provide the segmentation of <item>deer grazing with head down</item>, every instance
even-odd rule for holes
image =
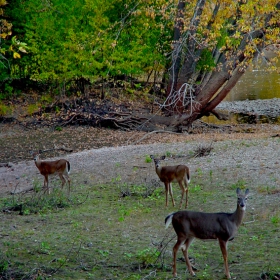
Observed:
[[[187,209],[188,201],[188,184],[190,181],[190,174],[189,169],[188,167],[184,165],[168,166],[160,166],[160,161],[165,159],[165,155],[160,158],[156,158],[152,155],[150,155],[150,158],[154,160],[156,172],[160,180],[164,183],[165,187],[166,201],[166,208],[168,205],[168,194],[169,192],[172,200],[173,206],[174,208],[175,204],[173,196],[172,187],[171,183],[176,181],[179,185],[181,189],[182,193],[180,205],[180,209],[182,207],[182,203],[185,192],[186,194],[186,207]]]
[[[58,174],[62,182],[62,189],[67,180],[68,182],[68,196],[70,193],[70,179],[68,175],[69,175],[70,171],[70,162],[64,159],[61,159],[53,161],[44,161],[40,160],[39,155],[40,157],[40,152],[32,152],[32,155],[36,166],[40,172],[44,177],[44,188],[48,189],[48,194],[50,194],[50,190],[48,186],[48,176],[50,175],[54,175]]]
[[[228,265],[227,242],[233,240],[242,221],[245,212],[247,199],[249,192],[247,188],[244,195],[243,195],[238,187],[236,191],[237,195],[237,207],[234,213],[210,213],[187,211],[179,211],[168,215],[165,219],[166,229],[171,222],[177,235],[177,241],[173,249],[173,275],[177,276],[176,265],[176,259],[177,251],[182,248],[187,267],[191,275],[195,275],[188,257],[188,249],[194,238],[205,240],[216,240],[218,239],[221,251],[223,256],[226,276],[229,280],[231,278]]]

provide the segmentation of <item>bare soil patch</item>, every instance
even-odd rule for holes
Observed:
[[[143,158],[151,153],[164,154],[168,151],[174,154],[183,154],[188,155],[199,144],[230,140],[234,141],[242,139],[275,140],[272,136],[280,135],[280,127],[276,125],[241,125],[217,126],[213,127],[200,123],[189,133],[182,134],[166,133],[148,133],[133,131],[127,132],[118,130],[102,129],[90,127],[66,127],[61,131],[57,131],[51,128],[43,128],[27,129],[21,126],[8,124],[1,125],[0,142],[0,162],[10,165],[0,167],[0,193],[8,193],[31,189],[34,184],[34,180],[39,180],[43,182],[43,178],[38,172],[31,158],[30,150],[49,150],[42,155],[42,159],[59,158],[63,157],[71,161],[71,173],[75,175],[82,175],[83,179],[76,179],[78,184],[80,180],[90,182],[108,182],[121,172],[123,178],[132,179],[131,168],[145,163]],[[239,155],[249,169],[251,158],[259,156],[261,148],[264,152],[265,147],[257,147],[248,158],[245,153]],[[235,151],[225,150],[223,162],[232,157],[236,158]],[[59,150],[50,150],[60,145],[72,149],[71,153]],[[277,157],[272,155],[271,161],[278,161]],[[115,168],[116,162],[122,168]],[[94,178],[92,180],[84,179],[88,177]],[[193,145],[187,146],[187,142]],[[141,180],[141,176],[135,180]],[[216,161],[222,160],[217,157]],[[137,173],[132,175],[136,177]]]

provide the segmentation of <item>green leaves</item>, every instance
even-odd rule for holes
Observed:
[[[75,0],[69,5],[61,0],[55,0],[50,3],[34,0],[28,0],[22,3],[16,0],[15,5],[8,7],[8,12],[18,30],[23,35],[23,39],[29,47],[28,55],[29,57],[19,69],[15,68],[13,72],[15,76],[19,75],[22,68],[28,69],[27,75],[32,79],[39,81],[55,80],[59,82],[64,82],[79,77],[83,77],[95,80],[101,77],[113,76],[122,74],[133,75],[144,73],[154,68],[156,63],[158,70],[163,69],[166,63],[163,53],[162,44],[158,43],[167,34],[162,28],[162,21],[158,19],[164,15],[156,10],[156,5],[152,7],[145,1],[137,3],[133,1],[111,0],[87,0],[83,1]],[[21,44],[14,54],[14,58],[20,58],[20,52],[27,53],[26,45]]]

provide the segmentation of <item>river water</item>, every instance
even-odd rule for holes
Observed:
[[[248,69],[242,77],[224,100],[225,101],[237,101],[267,99],[280,98],[280,74],[275,71],[273,72],[268,71],[263,69],[257,70]],[[280,123],[280,116],[269,117],[265,115],[260,115],[237,113],[230,113],[228,121],[220,121],[215,117],[211,115],[208,117],[203,117],[202,120],[208,123],[219,124],[247,123]]]
[[[247,70],[247,71],[238,82],[228,95],[225,100],[226,101],[246,100],[265,99],[280,98],[280,74],[275,71],[271,72],[264,70]]]

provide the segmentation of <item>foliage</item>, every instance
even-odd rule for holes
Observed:
[[[147,163],[151,163],[152,161],[151,157],[149,156],[151,155],[146,155],[145,158],[145,162]]]
[[[8,106],[3,104],[0,102],[0,116],[5,116],[10,113],[12,112],[12,108]]]
[[[166,1],[160,0],[156,5],[152,5],[146,1],[141,1],[135,5],[135,1],[109,0],[100,0],[72,1],[70,5],[61,0],[56,0],[49,2],[34,0],[24,1],[14,0],[12,5],[5,10],[13,22],[15,31],[20,34],[29,47],[30,51],[27,59],[22,60],[12,67],[12,76],[23,77],[27,76],[36,81],[51,81],[63,84],[72,79],[77,79],[81,77],[94,81],[100,77],[104,77],[120,75],[136,75],[151,71],[155,66],[159,70],[165,67],[164,53],[168,47],[170,32],[170,27],[161,8]]]
[[[10,67],[16,60],[21,58],[21,53],[27,53],[27,48],[28,50],[27,44],[18,40],[16,36],[12,36],[12,26],[14,25],[5,18],[4,10],[4,6],[8,4],[5,0],[0,0],[0,16],[4,16],[0,20],[0,81],[4,80],[8,78],[10,73]]]
[[[73,0],[70,5],[61,0],[44,1],[36,0],[11,0],[10,5],[6,5],[4,0],[0,5],[8,20],[2,20],[1,36],[4,42],[0,41],[1,58],[0,63],[0,81],[7,83],[11,80],[20,79],[48,85],[51,94],[71,94],[70,88],[74,83],[78,84],[82,80],[88,82],[103,81],[111,78],[133,80],[133,78],[150,79],[152,73],[163,78],[170,68],[170,78],[168,91],[171,95],[171,101],[166,102],[167,106],[174,106],[181,114],[183,109],[188,113],[172,122],[172,126],[178,127],[189,118],[183,126],[187,126],[196,119],[213,111],[237,82],[258,53],[261,61],[265,61],[271,70],[277,70],[278,51],[276,51],[277,56],[268,62],[263,56],[264,47],[277,44],[279,36],[279,6],[275,0],[255,1],[180,1],[170,0],[147,1],[121,0]],[[10,83],[8,87],[3,87],[3,91],[16,92]],[[180,33],[179,38],[172,37],[176,30]],[[179,4],[184,4],[184,9],[179,9]],[[185,98],[177,98],[181,94]],[[10,32],[13,25],[13,34]],[[192,106],[199,103],[201,106]],[[131,93],[134,89],[126,91]],[[105,92],[103,96],[111,93]]]
[[[211,113],[220,119],[225,118],[214,109],[224,99],[250,65],[257,60],[253,60],[258,56],[258,62],[264,63],[272,70],[277,70],[277,62],[280,55],[279,48],[279,31],[280,7],[278,2],[274,0],[258,1],[231,1],[227,0],[215,1],[200,1],[178,1],[178,12],[175,22],[173,48],[171,55],[172,62],[169,73],[169,81],[167,90],[168,98],[163,106],[170,111],[170,114],[185,113],[182,117],[177,118],[173,123],[175,127],[191,125],[193,121]],[[274,51],[274,58],[265,55],[265,48],[268,44]],[[264,4],[266,8],[262,9]]]
[[[9,199],[2,200],[2,211],[19,211],[20,215],[27,215],[41,213],[39,214],[47,213],[56,209],[68,208],[70,204],[65,195],[61,190],[54,190],[50,195],[46,196],[45,192],[37,190],[38,189],[35,185],[34,189],[37,191],[31,196],[27,196],[19,197],[13,196]]]

